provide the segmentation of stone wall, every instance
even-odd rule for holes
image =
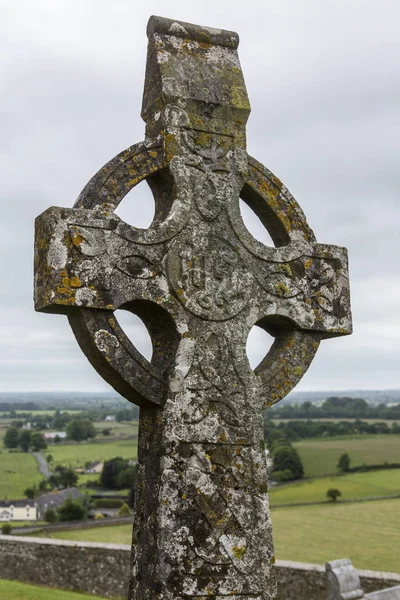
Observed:
[[[15,536],[2,536],[0,538],[0,570],[1,578],[47,586],[62,589],[76,590],[109,597],[126,599],[127,595],[129,568],[130,546],[126,545],[90,543]]]
[[[129,571],[130,545],[104,544],[10,536],[1,535],[0,540],[0,573],[2,578],[43,585],[50,587],[83,591],[109,597],[125,599],[127,595],[127,586]],[[277,561],[278,593],[278,600],[326,600],[324,566],[285,561]],[[400,584],[400,575],[369,571],[359,571],[362,587],[366,593]]]

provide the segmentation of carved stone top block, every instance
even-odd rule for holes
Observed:
[[[142,115],[146,123],[146,140],[128,148],[105,165],[88,183],[72,208],[51,207],[36,219],[35,270],[35,309],[45,312],[66,314],[82,350],[100,375],[127,399],[141,406],[139,437],[139,466],[135,505],[135,531],[130,599],[182,600],[192,598],[271,600],[276,596],[272,535],[269,515],[262,410],[283,398],[298,383],[310,364],[322,339],[352,333],[346,249],[318,243],[299,205],[279,179],[246,153],[245,125],[251,109],[237,53],[238,37],[235,33],[152,16],[148,26],[148,53]],[[129,190],[145,179],[155,198],[155,217],[149,229],[140,229],[124,223],[114,212]],[[150,363],[139,353],[118,324],[114,311],[120,307],[141,316],[152,338],[153,356]],[[253,372],[246,356],[247,336],[255,323],[273,335],[276,340],[260,365]],[[247,231],[240,214],[240,197],[251,207],[272,236],[275,247],[264,246]]]

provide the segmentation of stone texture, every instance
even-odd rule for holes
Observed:
[[[112,159],[86,186],[72,209],[51,207],[36,221],[35,302],[37,311],[66,314],[80,346],[99,374],[127,399],[141,406],[137,489],[130,598],[167,600],[210,596],[269,600],[276,597],[273,545],[268,500],[262,410],[285,396],[306,371],[322,339],[351,332],[347,254],[343,248],[318,243],[295,199],[274,175],[247,155],[245,129],[250,107],[237,53],[238,37],[233,33],[152,17],[148,27],[149,42],[142,115],[146,123],[146,139]],[[155,219],[148,230],[137,229],[123,222],[113,212],[125,195],[144,178],[151,187],[156,201]],[[112,311],[122,307],[136,313],[145,323],[153,340],[153,357],[150,364],[135,348],[119,326]],[[247,336],[256,323],[276,337],[272,349],[254,372],[246,356]],[[267,247],[254,239],[244,227],[239,208],[239,197],[249,204],[270,232],[276,248]]]
[[[345,558],[336,560],[326,563],[328,595],[328,600],[355,600],[364,598],[364,593],[361,587],[359,575],[349,559]]]
[[[349,559],[345,558],[336,560],[326,563],[325,567],[327,575],[327,596],[328,600],[355,600],[364,598],[370,600],[400,600],[400,585],[382,589],[365,594],[361,585],[359,572],[354,567]]]

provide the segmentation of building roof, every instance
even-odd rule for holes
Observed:
[[[15,507],[27,507],[25,506],[35,507],[36,505],[35,501],[34,500],[22,499],[18,499],[16,500],[0,500],[0,508],[8,508],[12,506]]]
[[[83,495],[76,487],[66,488],[66,489],[55,492],[48,493],[40,495],[36,500],[37,504],[41,511],[46,510],[50,508],[55,508],[61,505],[69,498],[73,500],[79,499],[83,497]]]

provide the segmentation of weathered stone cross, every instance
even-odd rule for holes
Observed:
[[[139,462],[135,514],[131,598],[169,600],[203,597],[261,599],[275,599],[274,557],[268,501],[262,410],[284,397],[302,377],[314,356],[321,339],[351,333],[347,256],[344,248],[317,244],[300,208],[283,184],[270,172],[246,153],[245,128],[250,108],[237,52],[238,36],[234,33],[153,17],[148,24],[149,45],[142,115],[146,123],[146,140],[114,157],[86,186],[72,209],[51,207],[36,220],[35,298],[37,311],[66,314],[82,350],[102,377],[127,399],[140,406]],[[125,223],[113,213],[125,195],[144,178],[151,187],[156,203],[155,219],[149,229],[140,230]],[[119,326],[113,311],[122,307],[142,317],[154,343],[151,364],[135,348]],[[246,357],[246,339],[256,323],[276,337],[272,348],[254,372]],[[239,210],[240,197],[251,207],[269,231],[277,248],[263,246],[246,231]]]

